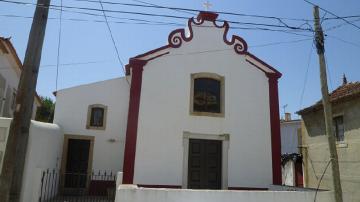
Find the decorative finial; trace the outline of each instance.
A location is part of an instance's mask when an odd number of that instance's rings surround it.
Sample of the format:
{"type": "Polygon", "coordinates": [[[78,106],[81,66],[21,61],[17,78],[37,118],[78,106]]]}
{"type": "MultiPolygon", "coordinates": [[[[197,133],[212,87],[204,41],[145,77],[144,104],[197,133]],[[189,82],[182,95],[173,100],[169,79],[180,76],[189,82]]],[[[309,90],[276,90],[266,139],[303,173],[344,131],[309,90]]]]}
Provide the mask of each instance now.
{"type": "Polygon", "coordinates": [[[348,83],[347,80],[345,73],[343,75],[343,85],[346,85],[348,83]]]}
{"type": "Polygon", "coordinates": [[[209,1],[205,1],[207,2],[203,3],[203,7],[204,6],[206,11],[210,11],[209,10],[212,5],[209,1]]]}

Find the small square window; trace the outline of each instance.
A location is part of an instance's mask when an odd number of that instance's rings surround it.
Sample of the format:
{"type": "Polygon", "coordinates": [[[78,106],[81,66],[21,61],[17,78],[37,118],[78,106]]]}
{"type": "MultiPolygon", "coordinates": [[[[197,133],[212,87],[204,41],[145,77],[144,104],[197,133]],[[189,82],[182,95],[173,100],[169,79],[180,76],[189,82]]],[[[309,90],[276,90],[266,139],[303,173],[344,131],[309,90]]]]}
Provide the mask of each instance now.
{"type": "Polygon", "coordinates": [[[337,141],[344,141],[344,129],[343,116],[338,116],[333,118],[334,132],[335,136],[337,141]]]}
{"type": "Polygon", "coordinates": [[[105,128],[106,123],[107,107],[103,105],[97,104],[93,105],[91,105],[88,107],[87,124],[87,129],[97,129],[104,130],[105,128]]]}

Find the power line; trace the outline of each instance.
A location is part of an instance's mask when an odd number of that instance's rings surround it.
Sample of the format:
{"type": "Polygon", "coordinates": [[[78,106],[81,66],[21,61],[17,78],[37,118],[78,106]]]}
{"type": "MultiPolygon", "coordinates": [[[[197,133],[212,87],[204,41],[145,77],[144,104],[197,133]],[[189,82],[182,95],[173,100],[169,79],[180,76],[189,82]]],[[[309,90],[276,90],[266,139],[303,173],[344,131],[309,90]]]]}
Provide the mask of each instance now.
{"type": "MultiPolygon", "coordinates": [[[[64,63],[58,65],[60,66],[72,66],[83,65],[90,64],[103,63],[108,62],[110,61],[100,60],[102,61],[96,61],[82,62],[68,63],[64,63]]],[[[48,64],[46,65],[40,65],[41,70],[42,69],[44,68],[55,67],[56,69],[57,65],[58,64],[48,64]]],[[[0,66],[0,70],[6,70],[11,68],[11,66],[0,66]]]]}
{"type": "MultiPolygon", "coordinates": [[[[360,15],[352,15],[350,16],[340,16],[340,18],[345,18],[343,19],[354,18],[359,18],[360,16],[360,15]]],[[[325,20],[336,20],[340,19],[337,17],[329,17],[327,18],[323,19],[325,20]]]]}
{"type": "Polygon", "coordinates": [[[333,85],[332,78],[329,66],[328,66],[326,54],[325,56],[324,54],[326,67],[329,77],[330,89],[331,90],[330,93],[333,89],[334,91],[333,85]]]}
{"type": "Polygon", "coordinates": [[[332,160],[333,160],[335,159],[330,159],[327,164],[322,174],[317,186],[314,198],[314,202],[316,202],[317,194],[318,193],[321,182],[326,172],[326,171],[332,160]]]}
{"type": "Polygon", "coordinates": [[[60,55],[61,40],[62,24],[62,10],[63,0],[60,0],[61,5],[59,17],[59,28],[58,39],[57,56],[57,61],[56,72],[56,76],[55,91],[59,90],[58,89],[58,77],[59,71],[60,55]]]}
{"type": "MultiPolygon", "coordinates": [[[[104,9],[104,12],[120,13],[125,14],[129,14],[146,16],[157,17],[162,17],[180,19],[188,19],[188,17],[180,16],[169,15],[161,14],[147,13],[130,11],[114,10],[104,9]]],[[[313,30],[309,29],[302,28],[286,25],[267,24],[263,23],[243,22],[231,21],[227,21],[227,22],[235,24],[250,25],[281,28],[288,28],[292,30],[296,30],[307,31],[313,32],[311,31],[313,30]]],[[[102,12],[102,10],[101,9],[86,7],[62,6],[65,8],[74,9],[84,10],[97,11],[102,12]]],[[[12,3],[17,4],[26,5],[43,6],[44,8],[44,5],[37,5],[33,3],[27,3],[14,1],[6,0],[0,0],[0,2],[12,3]]],[[[58,8],[60,6],[56,5],[53,4],[49,6],[52,7],[58,8]]],[[[219,21],[222,22],[224,21],[219,21]]]]}
{"type": "MultiPolygon", "coordinates": [[[[324,31],[330,31],[341,27],[345,25],[348,25],[348,23],[341,23],[343,24],[339,24],[328,28],[324,31]]],[[[360,16],[358,17],[359,19],[353,20],[350,22],[355,22],[360,21],[360,16]]]]}
{"type": "Polygon", "coordinates": [[[306,87],[308,76],[310,66],[311,62],[311,59],[314,47],[314,43],[312,43],[308,57],[307,66],[305,73],[304,81],[301,93],[300,100],[299,108],[301,108],[303,103],[303,99],[306,87]]]}
{"type": "Polygon", "coordinates": [[[128,80],[127,80],[125,68],[123,62],[121,60],[118,49],[116,45],[116,43],[113,36],[110,26],[107,19],[106,13],[105,13],[103,5],[101,0],[99,0],[100,5],[103,12],[103,13],[105,20],[109,33],[110,34],[113,45],[114,46],[117,57],[118,60],[121,65],[124,75],[125,78],[127,83],[128,83],[129,86],[130,84],[128,80]]]}
{"type": "Polygon", "coordinates": [[[295,43],[306,41],[312,40],[312,38],[305,38],[307,39],[302,39],[289,41],[277,42],[269,43],[265,44],[257,45],[250,46],[250,48],[265,47],[267,46],[278,45],[284,44],[295,43]]]}
{"type": "MultiPolygon", "coordinates": [[[[155,8],[166,9],[182,11],[199,12],[203,10],[196,9],[182,8],[178,7],[174,7],[162,6],[142,1],[138,0],[134,0],[132,1],[143,3],[143,4],[138,4],[124,3],[108,1],[101,1],[105,4],[120,5],[129,6],[142,7],[155,8]],[[144,4],[146,4],[148,5],[144,5],[144,4]]],[[[232,12],[218,11],[211,11],[220,14],[237,16],[248,17],[260,18],[273,19],[293,20],[294,21],[314,21],[311,19],[305,19],[289,18],[283,17],[269,16],[252,14],[236,13],[232,12]]],[[[74,0],[76,1],[91,2],[96,3],[96,0],[74,0]]],[[[187,13],[190,14],[194,14],[192,13],[187,13]]]]}
{"type": "MultiPolygon", "coordinates": [[[[334,16],[338,19],[340,19],[349,24],[355,27],[360,30],[360,27],[353,23],[349,21],[342,17],[340,17],[337,15],[319,6],[320,10],[322,10],[334,16]]],[[[318,6],[318,5],[315,4],[307,0],[303,0],[306,2],[314,6],[318,6]]]]}
{"type": "Polygon", "coordinates": [[[326,36],[337,40],[347,44],[351,45],[355,47],[360,48],[360,44],[359,44],[345,40],[335,36],[331,35],[328,35],[326,36]]]}
{"type": "MultiPolygon", "coordinates": [[[[109,21],[109,23],[123,24],[127,24],[146,25],[160,25],[179,26],[183,26],[183,24],[177,23],[171,23],[163,22],[163,23],[155,21],[142,22],[136,23],[132,22],[120,21],[109,21]]],[[[63,16],[62,20],[72,21],[83,22],[89,22],[102,23],[106,22],[103,20],[92,20],[88,19],[72,18],[64,18],[63,16]]],[[[0,17],[17,18],[32,19],[32,17],[30,16],[25,16],[9,14],[0,14],[0,17]]],[[[55,20],[60,18],[52,17],[47,18],[50,20],[55,20]]]]}
{"type": "MultiPolygon", "coordinates": [[[[231,29],[249,30],[268,31],[273,32],[277,32],[301,36],[310,37],[312,36],[304,34],[298,33],[296,33],[290,30],[278,29],[274,29],[259,27],[231,27],[231,29]]],[[[124,24],[148,25],[173,26],[184,26],[184,25],[180,23],[176,23],[166,22],[162,23],[157,21],[147,21],[150,22],[155,22],[153,23],[141,22],[135,23],[131,22],[119,21],[108,21],[109,23],[124,24]]],[[[103,23],[106,21],[102,20],[91,20],[87,19],[71,18],[63,18],[63,20],[73,21],[84,22],[90,22],[103,23]]],[[[10,14],[2,15],[0,13],[0,16],[5,17],[15,18],[19,18],[32,19],[32,17],[28,16],[23,16],[10,14]]],[[[49,21],[50,20],[58,19],[59,18],[53,17],[49,17],[49,21]]],[[[205,27],[214,27],[212,26],[202,26],[205,27]]]]}
{"type": "MultiPolygon", "coordinates": [[[[168,9],[173,10],[179,12],[188,14],[195,15],[195,14],[196,13],[182,10],[179,10],[170,8],[168,9]]],[[[161,6],[156,4],[155,4],[139,0],[134,0],[132,1],[143,3],[141,4],[145,4],[155,6],[161,6]]]]}

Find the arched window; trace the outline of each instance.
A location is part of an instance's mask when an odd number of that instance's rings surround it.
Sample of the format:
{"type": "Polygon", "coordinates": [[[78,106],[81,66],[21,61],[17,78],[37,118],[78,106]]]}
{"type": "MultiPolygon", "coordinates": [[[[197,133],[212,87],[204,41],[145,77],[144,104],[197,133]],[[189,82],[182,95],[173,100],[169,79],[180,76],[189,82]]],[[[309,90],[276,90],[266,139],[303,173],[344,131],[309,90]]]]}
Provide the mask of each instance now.
{"type": "Polygon", "coordinates": [[[87,129],[99,129],[104,130],[106,125],[107,106],[106,106],[99,104],[93,104],[95,105],[91,105],[88,107],[87,124],[87,129]]]}
{"type": "Polygon", "coordinates": [[[224,77],[211,73],[198,73],[196,74],[192,74],[191,91],[191,115],[214,116],[224,116],[224,77]]]}

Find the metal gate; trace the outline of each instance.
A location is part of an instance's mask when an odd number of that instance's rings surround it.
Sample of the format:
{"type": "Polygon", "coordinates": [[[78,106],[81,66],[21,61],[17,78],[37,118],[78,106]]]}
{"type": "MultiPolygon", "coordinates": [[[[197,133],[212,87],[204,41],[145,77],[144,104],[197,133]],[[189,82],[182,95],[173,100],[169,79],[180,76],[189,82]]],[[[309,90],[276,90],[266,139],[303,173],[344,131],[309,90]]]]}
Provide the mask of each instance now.
{"type": "Polygon", "coordinates": [[[56,170],[47,170],[42,173],[40,194],[39,198],[39,202],[107,202],[113,202],[115,198],[115,189],[116,177],[113,172],[101,171],[93,172],[88,174],[80,173],[61,173],[56,170]]]}

